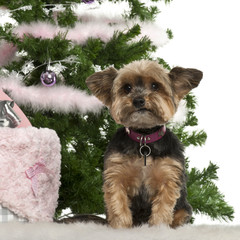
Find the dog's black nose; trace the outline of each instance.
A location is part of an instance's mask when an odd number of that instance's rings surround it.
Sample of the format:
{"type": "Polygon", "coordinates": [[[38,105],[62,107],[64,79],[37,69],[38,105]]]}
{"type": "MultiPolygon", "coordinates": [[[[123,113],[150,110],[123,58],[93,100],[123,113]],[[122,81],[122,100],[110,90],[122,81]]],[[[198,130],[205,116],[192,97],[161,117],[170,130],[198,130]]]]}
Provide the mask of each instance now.
{"type": "Polygon", "coordinates": [[[136,108],[140,108],[144,106],[145,105],[145,101],[144,98],[140,97],[135,98],[133,100],[133,104],[136,108]]]}

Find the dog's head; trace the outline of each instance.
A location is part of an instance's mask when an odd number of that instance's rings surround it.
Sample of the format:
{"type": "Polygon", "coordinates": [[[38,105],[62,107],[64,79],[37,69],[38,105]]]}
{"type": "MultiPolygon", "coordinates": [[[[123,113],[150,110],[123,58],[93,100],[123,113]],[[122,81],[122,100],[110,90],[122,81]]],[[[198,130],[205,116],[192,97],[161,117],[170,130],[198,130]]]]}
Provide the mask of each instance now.
{"type": "Polygon", "coordinates": [[[112,116],[116,122],[125,126],[125,127],[140,128],[150,128],[167,123],[173,116],[177,109],[180,100],[192,89],[198,86],[199,83],[202,78],[202,72],[195,69],[188,69],[177,67],[174,68],[169,72],[162,68],[157,62],[145,60],[135,61],[125,66],[119,70],[111,67],[103,71],[95,73],[87,78],[86,82],[88,87],[94,95],[100,99],[109,109],[112,116]]]}

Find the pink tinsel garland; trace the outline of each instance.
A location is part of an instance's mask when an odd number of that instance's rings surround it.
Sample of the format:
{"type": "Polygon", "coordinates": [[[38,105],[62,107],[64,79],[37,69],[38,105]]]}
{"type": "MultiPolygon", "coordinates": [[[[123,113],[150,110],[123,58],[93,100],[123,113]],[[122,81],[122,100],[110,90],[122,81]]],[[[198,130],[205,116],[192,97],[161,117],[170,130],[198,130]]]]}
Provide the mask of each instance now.
{"type": "Polygon", "coordinates": [[[24,105],[30,107],[35,111],[44,110],[50,110],[67,114],[71,112],[84,114],[88,112],[92,112],[96,113],[100,111],[103,106],[101,102],[95,97],[87,94],[83,91],[79,90],[75,88],[62,85],[63,86],[53,86],[49,88],[40,85],[38,86],[31,86],[27,87],[21,82],[21,78],[13,74],[8,77],[0,77],[0,88],[8,90],[12,99],[19,105],[24,105]]]}
{"type": "MultiPolygon", "coordinates": [[[[36,38],[48,39],[52,39],[60,33],[66,34],[66,39],[71,40],[78,44],[85,44],[88,38],[100,38],[103,42],[108,42],[116,31],[126,31],[132,27],[136,24],[139,24],[141,27],[141,34],[133,40],[137,41],[144,36],[148,36],[151,40],[157,47],[161,47],[168,42],[168,36],[165,30],[161,29],[155,24],[151,22],[141,22],[138,20],[134,20],[126,22],[119,18],[114,18],[110,19],[105,17],[96,17],[85,15],[81,16],[82,22],[77,23],[74,28],[62,28],[56,25],[46,22],[36,22],[29,24],[24,24],[20,25],[12,31],[21,38],[24,37],[24,34],[31,35],[36,38]]],[[[4,66],[10,61],[17,49],[10,44],[2,41],[0,47],[0,66],[4,66]]]]}

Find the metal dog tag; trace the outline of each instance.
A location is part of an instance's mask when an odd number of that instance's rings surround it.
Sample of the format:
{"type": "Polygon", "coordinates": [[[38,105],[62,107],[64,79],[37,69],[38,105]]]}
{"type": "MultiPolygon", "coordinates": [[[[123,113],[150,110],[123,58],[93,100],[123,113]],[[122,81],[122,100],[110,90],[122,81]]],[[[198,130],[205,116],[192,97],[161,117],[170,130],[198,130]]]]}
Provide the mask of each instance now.
{"type": "Polygon", "coordinates": [[[146,166],[146,161],[147,157],[151,154],[151,149],[148,145],[144,144],[146,145],[142,145],[139,150],[140,154],[144,157],[144,166],[146,166]]]}

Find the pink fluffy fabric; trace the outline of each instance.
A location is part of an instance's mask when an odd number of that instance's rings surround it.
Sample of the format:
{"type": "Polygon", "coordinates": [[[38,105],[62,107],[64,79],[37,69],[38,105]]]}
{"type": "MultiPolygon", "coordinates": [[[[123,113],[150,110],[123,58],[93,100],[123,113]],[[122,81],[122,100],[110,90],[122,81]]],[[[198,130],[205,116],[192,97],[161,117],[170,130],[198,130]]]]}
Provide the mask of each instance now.
{"type": "Polygon", "coordinates": [[[58,192],[60,184],[60,161],[61,157],[60,152],[61,147],[59,139],[54,130],[46,129],[39,129],[32,127],[26,128],[0,128],[0,204],[4,207],[6,207],[19,216],[27,219],[31,222],[40,221],[52,221],[57,206],[58,192]],[[37,175],[38,187],[38,193],[35,197],[32,187],[31,179],[27,178],[25,171],[41,160],[43,158],[46,168],[50,171],[45,173],[40,173],[37,175]]]}
{"type": "Polygon", "coordinates": [[[10,96],[18,105],[22,105],[30,107],[35,111],[44,110],[50,110],[66,114],[71,112],[84,114],[88,112],[99,113],[103,106],[103,104],[94,96],[89,95],[83,91],[79,90],[75,88],[62,85],[58,86],[46,87],[41,85],[37,86],[31,86],[27,87],[22,84],[21,78],[13,74],[8,77],[0,77],[0,88],[10,91],[10,96]]]}

